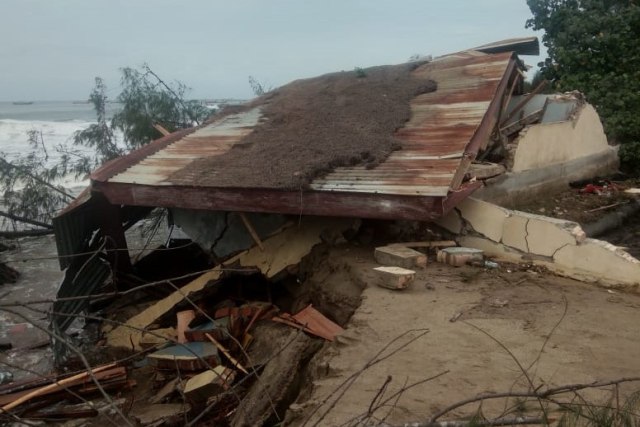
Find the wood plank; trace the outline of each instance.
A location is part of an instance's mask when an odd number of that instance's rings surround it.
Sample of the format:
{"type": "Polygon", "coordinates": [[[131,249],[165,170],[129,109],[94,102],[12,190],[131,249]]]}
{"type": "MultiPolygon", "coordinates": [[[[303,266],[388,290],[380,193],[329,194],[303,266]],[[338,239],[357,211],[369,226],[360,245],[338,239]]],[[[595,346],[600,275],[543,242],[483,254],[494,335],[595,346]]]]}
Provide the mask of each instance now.
{"type": "Polygon", "coordinates": [[[305,218],[301,225],[288,228],[264,241],[264,251],[256,247],[235,256],[189,283],[128,320],[125,325],[120,325],[107,334],[107,344],[113,347],[119,347],[140,349],[141,330],[149,326],[184,300],[185,296],[203,289],[208,283],[217,281],[222,275],[226,266],[257,267],[267,278],[271,278],[289,266],[297,264],[303,256],[307,255],[315,245],[321,242],[320,234],[327,229],[340,232],[350,228],[352,220],[342,219],[305,218]]]}

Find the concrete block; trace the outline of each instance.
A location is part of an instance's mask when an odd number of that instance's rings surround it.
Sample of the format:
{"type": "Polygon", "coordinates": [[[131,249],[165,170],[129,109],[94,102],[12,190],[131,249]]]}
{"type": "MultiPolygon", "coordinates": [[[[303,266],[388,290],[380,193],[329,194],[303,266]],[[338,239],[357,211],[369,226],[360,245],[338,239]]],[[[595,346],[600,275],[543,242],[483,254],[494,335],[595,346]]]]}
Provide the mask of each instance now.
{"type": "Polygon", "coordinates": [[[373,269],[376,276],[376,284],[382,287],[395,290],[401,290],[407,288],[414,279],[415,277],[415,271],[398,267],[377,267],[373,269]]]}
{"type": "Polygon", "coordinates": [[[514,249],[511,249],[502,244],[493,241],[483,237],[473,236],[468,236],[460,237],[459,242],[462,246],[479,249],[483,251],[485,255],[497,258],[499,260],[517,263],[523,261],[523,253],[514,249]]]}
{"type": "Polygon", "coordinates": [[[581,280],[596,281],[606,285],[636,288],[640,283],[640,260],[636,259],[624,251],[606,242],[594,239],[586,239],[581,245],[569,245],[562,248],[554,255],[555,270],[564,275],[581,280]]]}
{"type": "Polygon", "coordinates": [[[379,264],[389,266],[395,266],[409,269],[415,267],[425,268],[427,264],[427,259],[426,255],[411,248],[400,246],[384,246],[375,249],[374,257],[379,264]]]}
{"type": "Polygon", "coordinates": [[[501,242],[505,221],[509,216],[509,211],[505,209],[487,202],[471,198],[466,198],[458,207],[464,220],[466,220],[475,231],[482,234],[495,242],[501,242]]]}
{"type": "Polygon", "coordinates": [[[457,234],[461,234],[463,227],[463,223],[460,216],[456,210],[451,210],[449,213],[435,221],[435,224],[447,230],[452,233],[457,234]]]}
{"type": "Polygon", "coordinates": [[[529,220],[523,216],[513,215],[505,220],[503,231],[502,242],[505,245],[519,250],[524,252],[528,252],[527,233],[527,224],[529,220]]]}
{"type": "Polygon", "coordinates": [[[484,252],[479,249],[463,247],[453,247],[447,248],[438,251],[437,258],[438,262],[445,263],[454,266],[462,266],[472,262],[483,262],[484,258],[484,252]]]}

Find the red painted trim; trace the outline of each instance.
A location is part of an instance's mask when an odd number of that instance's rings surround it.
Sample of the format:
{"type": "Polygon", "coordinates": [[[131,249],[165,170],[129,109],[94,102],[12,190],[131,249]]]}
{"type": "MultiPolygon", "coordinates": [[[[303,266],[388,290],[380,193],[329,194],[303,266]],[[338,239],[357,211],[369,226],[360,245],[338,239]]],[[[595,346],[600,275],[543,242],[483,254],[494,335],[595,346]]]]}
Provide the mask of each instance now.
{"type": "Polygon", "coordinates": [[[102,183],[94,182],[94,190],[102,192],[112,204],[207,210],[278,213],[283,214],[388,219],[398,219],[428,221],[436,219],[443,214],[443,197],[408,196],[367,193],[356,193],[308,191],[303,192],[247,189],[227,189],[172,186],[155,186],[121,183],[102,183]]]}

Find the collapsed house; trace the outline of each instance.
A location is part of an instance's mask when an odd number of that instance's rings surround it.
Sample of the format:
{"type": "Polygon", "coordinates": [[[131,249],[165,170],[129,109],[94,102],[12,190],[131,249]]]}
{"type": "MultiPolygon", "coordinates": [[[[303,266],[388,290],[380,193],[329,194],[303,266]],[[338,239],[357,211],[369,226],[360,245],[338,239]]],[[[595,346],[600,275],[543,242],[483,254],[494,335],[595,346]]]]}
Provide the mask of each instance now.
{"type": "MultiPolygon", "coordinates": [[[[83,296],[122,292],[145,283],[131,263],[125,231],[156,208],[167,208],[172,225],[180,229],[180,238],[194,242],[215,261],[202,274],[183,280],[151,306],[131,316],[124,324],[109,326],[107,341],[109,346],[140,350],[145,330],[161,318],[174,314],[176,306],[225,277],[227,270],[247,270],[272,281],[293,269],[318,243],[343,239],[363,219],[434,222],[457,236],[460,244],[506,260],[539,262],[560,273],[609,284],[638,285],[640,262],[616,248],[587,238],[578,224],[512,211],[496,205],[510,206],[537,193],[549,192],[570,182],[617,170],[617,151],[608,144],[596,111],[578,94],[548,95],[523,93],[526,67],[517,54],[538,54],[538,40],[530,38],[510,40],[407,65],[399,71],[372,69],[338,73],[324,80],[299,81],[235,110],[223,112],[202,126],[170,134],[100,168],[91,175],[91,186],[53,220],[61,266],[66,272],[53,312],[52,330],[62,337],[76,314],[95,304],[83,296]],[[339,139],[355,129],[332,128],[332,121],[319,128],[302,128],[284,138],[274,123],[303,120],[308,98],[290,98],[311,85],[323,90],[365,85],[379,76],[376,87],[393,90],[393,82],[421,79],[419,84],[407,89],[409,119],[393,132],[393,143],[381,154],[347,152],[324,169],[296,170],[289,160],[305,164],[308,156],[321,159],[345,141],[339,139]],[[282,152],[282,140],[304,142],[316,132],[332,137],[335,130],[336,143],[304,152],[293,146],[282,152]],[[292,112],[273,110],[283,92],[287,97],[292,112]],[[594,259],[606,257],[606,268],[595,267],[594,259]],[[281,152],[259,140],[270,137],[281,152]],[[276,177],[251,174],[258,170],[276,177]]],[[[354,99],[336,97],[336,112],[358,107],[354,99]]],[[[387,92],[374,92],[365,103],[387,102],[387,92]]],[[[58,341],[55,352],[62,356],[65,347],[58,341]]],[[[370,115],[381,113],[373,108],[370,115]]]]}

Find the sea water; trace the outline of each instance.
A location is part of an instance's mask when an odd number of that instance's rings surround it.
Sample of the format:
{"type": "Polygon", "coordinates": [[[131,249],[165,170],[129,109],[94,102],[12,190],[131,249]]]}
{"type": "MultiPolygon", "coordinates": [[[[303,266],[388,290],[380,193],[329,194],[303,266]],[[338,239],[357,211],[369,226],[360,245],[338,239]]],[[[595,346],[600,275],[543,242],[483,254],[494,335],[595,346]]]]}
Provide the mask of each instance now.
{"type": "MultiPolygon", "coordinates": [[[[29,143],[28,132],[34,130],[40,133],[47,156],[47,164],[51,166],[59,162],[61,154],[55,148],[61,145],[73,145],[73,137],[76,132],[85,129],[97,120],[92,104],[86,102],[56,101],[34,102],[26,105],[9,102],[0,102],[0,153],[7,161],[11,161],[34,150],[29,143]]],[[[85,177],[68,176],[58,183],[70,188],[84,187],[86,183],[85,177]]],[[[120,104],[108,104],[107,114],[109,118],[118,108],[120,104]]],[[[88,152],[86,147],[76,147],[81,151],[88,152]]]]}

